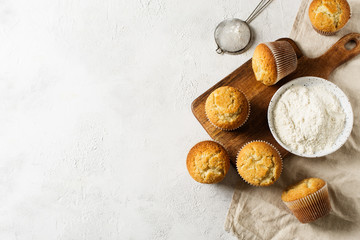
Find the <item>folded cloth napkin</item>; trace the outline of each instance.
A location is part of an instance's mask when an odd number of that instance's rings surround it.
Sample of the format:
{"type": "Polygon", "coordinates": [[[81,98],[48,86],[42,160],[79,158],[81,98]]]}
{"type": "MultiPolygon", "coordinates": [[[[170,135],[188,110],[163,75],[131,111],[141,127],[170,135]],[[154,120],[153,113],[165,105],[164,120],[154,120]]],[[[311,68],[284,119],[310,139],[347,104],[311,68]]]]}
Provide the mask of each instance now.
{"type": "MultiPolygon", "coordinates": [[[[236,188],[225,223],[225,230],[233,234],[240,239],[262,239],[266,240],[271,239],[360,239],[360,55],[336,69],[331,75],[329,80],[341,88],[349,98],[354,114],[354,123],[351,136],[344,146],[334,153],[324,157],[314,159],[291,156],[284,159],[284,168],[280,180],[270,187],[253,187],[243,183],[236,188]],[[328,182],[330,196],[333,210],[329,215],[309,224],[301,224],[287,209],[281,200],[281,193],[284,188],[306,177],[319,177],[328,182]]],[[[348,33],[355,32],[360,33],[360,0],[348,0],[352,11],[352,16],[345,28],[333,36],[322,36],[314,31],[308,17],[308,8],[311,0],[302,0],[290,37],[296,41],[305,55],[309,57],[316,57],[322,54],[340,38],[348,33]]]]}

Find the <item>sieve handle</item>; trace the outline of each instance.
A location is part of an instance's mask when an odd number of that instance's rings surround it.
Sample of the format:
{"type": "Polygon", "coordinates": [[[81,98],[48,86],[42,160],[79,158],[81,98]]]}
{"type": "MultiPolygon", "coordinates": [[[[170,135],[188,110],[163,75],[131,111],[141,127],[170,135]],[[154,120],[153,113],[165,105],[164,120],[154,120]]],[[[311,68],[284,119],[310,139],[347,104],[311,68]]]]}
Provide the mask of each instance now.
{"type": "Polygon", "coordinates": [[[273,0],[261,0],[260,2],[249,16],[249,17],[244,21],[248,24],[260,14],[272,1],[273,0]]]}
{"type": "Polygon", "coordinates": [[[218,54],[222,54],[225,52],[218,46],[216,50],[216,51],[218,54]]]}

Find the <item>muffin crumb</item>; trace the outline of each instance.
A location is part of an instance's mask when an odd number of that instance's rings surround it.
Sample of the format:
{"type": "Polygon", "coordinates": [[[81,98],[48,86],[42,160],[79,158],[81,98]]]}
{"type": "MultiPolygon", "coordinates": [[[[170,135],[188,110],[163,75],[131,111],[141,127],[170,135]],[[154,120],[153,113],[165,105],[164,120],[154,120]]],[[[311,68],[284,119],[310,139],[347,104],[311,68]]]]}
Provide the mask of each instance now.
{"type": "Polygon", "coordinates": [[[307,196],[317,191],[322,188],[325,184],[325,181],[321,179],[317,178],[307,178],[289,187],[285,190],[283,191],[282,196],[282,200],[286,202],[297,200],[307,196]]]}
{"type": "Polygon", "coordinates": [[[188,171],[192,178],[198,182],[203,183],[216,183],[221,181],[225,176],[229,170],[230,162],[228,155],[225,149],[219,144],[215,142],[211,141],[204,141],[197,144],[190,150],[188,154],[186,163],[188,171]]]}
{"type": "Polygon", "coordinates": [[[238,154],[237,159],[237,168],[238,172],[242,178],[250,184],[257,186],[267,186],[273,184],[280,176],[282,168],[282,161],[280,155],[275,148],[268,144],[264,142],[260,141],[255,141],[245,145],[238,154]]]}
{"type": "Polygon", "coordinates": [[[350,6],[346,0],[315,0],[310,4],[309,11],[309,17],[311,22],[313,26],[318,32],[322,34],[327,35],[334,33],[343,28],[350,18],[350,6]]]}
{"type": "Polygon", "coordinates": [[[226,130],[231,130],[235,129],[239,127],[245,123],[249,115],[250,108],[249,103],[244,94],[236,88],[228,86],[224,86],[217,89],[212,92],[207,99],[205,105],[205,111],[208,118],[211,123],[217,127],[226,130]]]}

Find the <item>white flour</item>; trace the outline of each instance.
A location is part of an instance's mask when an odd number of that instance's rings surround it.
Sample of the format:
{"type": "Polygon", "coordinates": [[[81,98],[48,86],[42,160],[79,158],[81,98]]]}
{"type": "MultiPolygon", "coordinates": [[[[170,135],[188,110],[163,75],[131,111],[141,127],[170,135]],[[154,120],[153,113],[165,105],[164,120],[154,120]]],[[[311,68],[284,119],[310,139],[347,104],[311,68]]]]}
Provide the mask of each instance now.
{"type": "Polygon", "coordinates": [[[242,22],[237,20],[225,20],[224,25],[216,30],[215,36],[218,41],[220,47],[224,50],[231,52],[235,52],[244,49],[248,44],[250,40],[251,36],[250,30],[245,23],[242,22]]]}
{"type": "Polygon", "coordinates": [[[284,92],[280,98],[274,109],[274,127],[281,141],[290,148],[295,150],[299,153],[308,154],[313,154],[317,152],[331,148],[339,135],[343,131],[345,122],[345,114],[338,100],[334,94],[328,91],[324,87],[314,85],[306,87],[302,86],[293,87],[284,92]]]}

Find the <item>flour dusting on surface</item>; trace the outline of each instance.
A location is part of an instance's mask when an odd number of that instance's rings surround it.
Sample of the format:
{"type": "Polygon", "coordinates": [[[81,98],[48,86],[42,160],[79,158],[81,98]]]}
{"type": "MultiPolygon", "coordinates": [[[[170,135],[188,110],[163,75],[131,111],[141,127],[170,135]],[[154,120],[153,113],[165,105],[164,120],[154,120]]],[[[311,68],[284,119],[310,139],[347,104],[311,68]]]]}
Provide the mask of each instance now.
{"type": "Polygon", "coordinates": [[[301,154],[311,154],[330,149],[333,145],[338,137],[344,129],[345,119],[345,114],[337,98],[334,94],[322,87],[316,86],[296,86],[289,89],[283,93],[275,107],[274,112],[274,122],[275,130],[282,142],[290,148],[301,154]]]}

